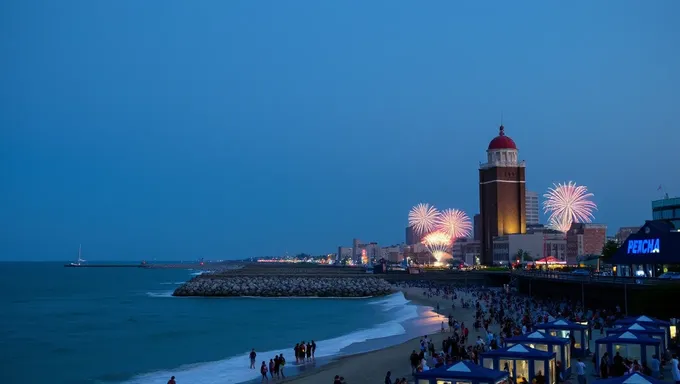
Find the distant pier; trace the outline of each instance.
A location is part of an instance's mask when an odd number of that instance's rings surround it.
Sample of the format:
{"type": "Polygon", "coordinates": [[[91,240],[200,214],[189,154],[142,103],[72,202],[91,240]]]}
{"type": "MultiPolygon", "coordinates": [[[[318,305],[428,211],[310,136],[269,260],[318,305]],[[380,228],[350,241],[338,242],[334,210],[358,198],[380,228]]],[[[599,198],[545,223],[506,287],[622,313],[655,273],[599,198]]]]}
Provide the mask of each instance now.
{"type": "Polygon", "coordinates": [[[71,268],[133,268],[156,269],[188,269],[207,270],[223,268],[224,264],[198,263],[188,263],[184,264],[180,263],[152,264],[145,263],[133,264],[95,264],[97,263],[87,264],[64,264],[64,267],[71,268]]]}

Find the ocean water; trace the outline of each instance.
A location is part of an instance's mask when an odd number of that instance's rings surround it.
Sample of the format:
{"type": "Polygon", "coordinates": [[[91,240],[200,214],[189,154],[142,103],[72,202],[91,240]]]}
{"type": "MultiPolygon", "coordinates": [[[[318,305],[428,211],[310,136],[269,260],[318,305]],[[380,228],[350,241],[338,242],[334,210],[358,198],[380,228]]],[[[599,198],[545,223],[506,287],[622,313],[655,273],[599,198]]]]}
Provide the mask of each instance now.
{"type": "Polygon", "coordinates": [[[165,384],[171,375],[176,375],[179,383],[241,383],[257,378],[259,372],[247,369],[250,348],[258,350],[258,361],[271,359],[275,353],[283,353],[290,364],[293,359],[292,349],[296,342],[316,340],[318,357],[331,357],[369,340],[383,340],[387,337],[405,336],[405,325],[418,316],[418,307],[409,304],[401,294],[369,299],[324,299],[320,298],[278,299],[256,298],[175,298],[170,295],[175,287],[190,278],[196,271],[173,269],[103,268],[64,268],[62,263],[0,263],[0,362],[0,382],[19,384],[25,383],[80,384],[90,383],[165,384]]]}

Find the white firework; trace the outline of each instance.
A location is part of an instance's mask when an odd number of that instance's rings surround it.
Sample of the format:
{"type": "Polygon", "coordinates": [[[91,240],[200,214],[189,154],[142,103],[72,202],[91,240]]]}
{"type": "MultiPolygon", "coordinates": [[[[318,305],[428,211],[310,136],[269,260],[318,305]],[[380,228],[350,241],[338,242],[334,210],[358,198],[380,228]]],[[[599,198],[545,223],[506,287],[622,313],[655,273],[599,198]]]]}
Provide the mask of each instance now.
{"type": "Polygon", "coordinates": [[[470,236],[472,229],[472,224],[470,219],[466,213],[460,210],[454,209],[447,209],[442,211],[438,218],[437,225],[437,230],[447,233],[453,240],[460,238],[465,238],[470,236]]]}
{"type": "Polygon", "coordinates": [[[408,215],[409,225],[413,228],[417,235],[422,235],[433,231],[436,227],[439,216],[439,212],[435,207],[425,203],[421,203],[412,208],[408,215]]]}
{"type": "Polygon", "coordinates": [[[442,261],[451,257],[450,252],[450,248],[452,244],[453,240],[447,233],[440,231],[436,231],[431,233],[430,233],[423,237],[422,242],[428,250],[437,261],[441,263],[442,261]]]}
{"type": "Polygon", "coordinates": [[[565,184],[554,184],[554,188],[549,188],[547,193],[543,196],[547,199],[543,202],[544,208],[544,212],[549,214],[548,222],[549,226],[562,232],[568,232],[573,222],[582,223],[589,223],[594,219],[593,210],[597,209],[596,204],[590,200],[594,195],[588,192],[587,187],[583,186],[579,186],[571,181],[565,184]]]}

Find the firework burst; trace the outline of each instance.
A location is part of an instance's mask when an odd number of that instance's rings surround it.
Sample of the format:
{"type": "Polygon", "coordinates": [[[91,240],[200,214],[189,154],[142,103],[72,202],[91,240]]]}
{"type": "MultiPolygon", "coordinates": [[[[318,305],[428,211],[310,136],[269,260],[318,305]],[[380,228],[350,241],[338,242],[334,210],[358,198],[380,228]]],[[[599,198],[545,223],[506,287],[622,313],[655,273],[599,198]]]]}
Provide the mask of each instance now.
{"type": "Polygon", "coordinates": [[[469,237],[472,230],[472,224],[467,214],[461,210],[453,209],[447,209],[442,211],[437,220],[437,230],[448,234],[450,238],[454,240],[460,238],[469,237]]]}
{"type": "Polygon", "coordinates": [[[435,259],[440,263],[444,260],[451,257],[450,253],[450,248],[452,244],[452,239],[446,232],[440,231],[435,231],[424,236],[422,240],[422,244],[424,244],[435,259]]]}
{"type": "Polygon", "coordinates": [[[408,216],[409,224],[419,236],[433,231],[436,227],[439,215],[439,211],[435,207],[425,203],[421,203],[411,209],[408,216]]]}
{"type": "Polygon", "coordinates": [[[586,186],[579,186],[572,182],[564,184],[554,184],[554,188],[549,188],[547,193],[543,195],[546,199],[543,203],[545,213],[549,215],[549,226],[562,232],[566,232],[570,229],[572,222],[585,223],[590,223],[594,218],[593,211],[597,209],[596,204],[590,200],[594,195],[588,192],[586,186]]]}

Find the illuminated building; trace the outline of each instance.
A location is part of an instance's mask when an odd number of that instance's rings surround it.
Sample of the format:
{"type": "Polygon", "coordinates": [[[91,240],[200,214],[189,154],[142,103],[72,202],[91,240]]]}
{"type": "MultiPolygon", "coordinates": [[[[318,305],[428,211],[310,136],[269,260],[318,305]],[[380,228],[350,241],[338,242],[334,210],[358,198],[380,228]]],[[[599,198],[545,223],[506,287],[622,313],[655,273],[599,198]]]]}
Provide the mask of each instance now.
{"type": "Polygon", "coordinates": [[[590,255],[601,255],[606,239],[606,234],[607,226],[603,224],[581,223],[572,223],[571,227],[566,235],[567,243],[567,264],[576,264],[579,256],[590,255]]]}
{"type": "Polygon", "coordinates": [[[487,163],[480,164],[479,175],[480,206],[481,224],[481,263],[487,265],[493,264],[493,237],[526,233],[526,216],[525,163],[518,160],[518,150],[513,140],[505,134],[502,124],[499,130],[499,135],[490,142],[487,151],[487,163]]]}
{"type": "MultiPolygon", "coordinates": [[[[518,254],[521,249],[523,255],[529,256],[533,261],[549,257],[553,257],[558,260],[562,261],[566,261],[566,256],[567,242],[564,234],[558,231],[542,227],[529,227],[526,234],[515,234],[495,237],[493,242],[494,264],[500,264],[507,265],[515,262],[518,258],[518,254]]],[[[532,261],[530,260],[520,260],[523,261],[532,261]]]]}
{"type": "Polygon", "coordinates": [[[646,222],[637,232],[632,234],[627,238],[608,262],[616,267],[616,273],[620,276],[642,276],[655,277],[667,272],[670,266],[680,266],[680,232],[674,225],[672,220],[652,220],[646,222]]]}

